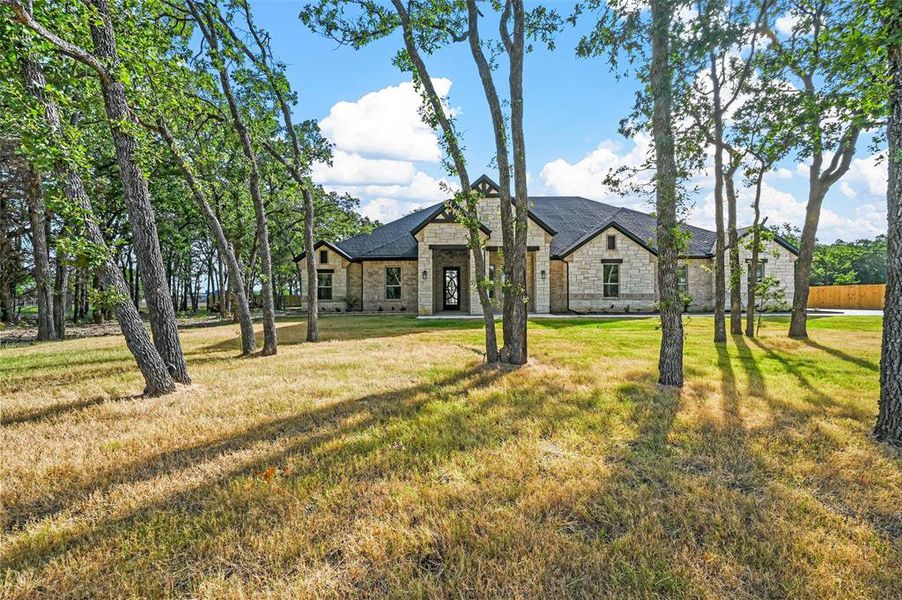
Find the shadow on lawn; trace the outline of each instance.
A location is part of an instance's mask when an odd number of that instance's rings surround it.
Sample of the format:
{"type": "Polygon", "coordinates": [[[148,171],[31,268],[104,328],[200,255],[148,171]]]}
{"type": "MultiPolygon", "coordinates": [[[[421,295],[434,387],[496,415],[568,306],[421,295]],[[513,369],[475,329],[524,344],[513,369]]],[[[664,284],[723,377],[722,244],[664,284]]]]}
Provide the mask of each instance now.
{"type": "MultiPolygon", "coordinates": [[[[25,535],[6,544],[0,569],[16,570],[43,566],[63,556],[78,566],[79,552],[97,550],[98,572],[114,572],[123,558],[116,550],[134,542],[127,532],[144,531],[166,540],[159,550],[163,557],[195,562],[190,569],[168,572],[178,594],[191,595],[198,574],[221,575],[222,564],[204,554],[219,544],[232,544],[284,526],[285,510],[307,511],[341,521],[333,527],[352,527],[367,508],[367,486],[401,478],[412,484],[457,455],[500,446],[528,428],[547,440],[590,412],[598,420],[592,433],[605,439],[610,423],[589,400],[600,388],[574,392],[553,381],[473,365],[445,377],[300,412],[196,445],[167,451],[102,473],[82,487],[11,508],[13,528],[62,515],[67,505],[90,497],[99,504],[116,485],[144,482],[219,459],[226,464],[163,498],[96,520],[75,511],[54,532],[25,535]],[[237,482],[273,468],[279,491],[264,496],[261,487],[237,482]],[[350,479],[352,497],[329,498],[330,485],[350,479]],[[281,445],[243,461],[240,453],[261,442],[281,445]],[[483,394],[471,394],[498,382],[506,387],[483,394]],[[342,503],[341,513],[329,512],[328,501],[342,503]],[[277,503],[291,497],[290,508],[277,503]],[[203,519],[214,513],[214,526],[203,519]]],[[[736,374],[727,347],[717,347],[723,422],[685,423],[676,418],[685,405],[705,400],[696,393],[659,389],[652,374],[639,373],[614,389],[615,398],[629,407],[624,420],[633,432],[626,444],[614,446],[609,454],[578,457],[609,466],[580,483],[580,495],[541,514],[524,513],[538,528],[561,522],[561,530],[548,532],[578,541],[578,551],[535,563],[549,589],[564,589],[571,595],[598,596],[611,589],[630,590],[637,596],[686,596],[727,593],[725,586],[740,584],[739,595],[780,597],[800,590],[800,582],[818,576],[818,564],[798,570],[808,552],[809,524],[786,517],[808,511],[803,502],[768,485],[779,477],[757,452],[751,438],[779,438],[780,426],[748,432],[741,419],[736,374]],[[719,585],[721,570],[734,576],[719,585]]],[[[435,582],[474,567],[457,553],[446,566],[441,544],[456,543],[490,563],[523,558],[507,555],[504,544],[485,550],[491,531],[465,532],[450,542],[437,527],[419,547],[382,565],[356,563],[360,595],[382,591],[388,575],[435,582]]],[[[280,573],[312,559],[341,570],[350,533],[334,536],[296,539],[268,565],[230,565],[229,576],[261,578],[271,569],[280,573]]],[[[767,397],[758,360],[743,340],[734,338],[751,395],[767,397]]],[[[510,494],[488,486],[461,500],[459,511],[513,506],[510,494]]],[[[49,594],[67,581],[56,577],[47,584],[49,594]]],[[[808,378],[790,362],[785,368],[796,377],[808,378]]],[[[166,560],[146,568],[165,569],[166,560]]],[[[769,359],[776,353],[762,345],[769,359]]]]}
{"type": "MultiPolygon", "coordinates": [[[[147,481],[193,465],[245,449],[257,442],[290,441],[287,449],[230,469],[217,478],[210,486],[278,464],[293,454],[305,454],[337,437],[401,419],[414,417],[423,404],[443,395],[484,387],[504,375],[505,371],[474,366],[437,381],[426,381],[408,388],[367,395],[260,424],[245,431],[184,448],[178,448],[98,474],[91,482],[23,504],[6,506],[7,521],[4,528],[9,531],[23,527],[30,522],[54,517],[75,501],[108,491],[117,485],[147,481]],[[354,421],[350,426],[334,426],[344,420],[354,421]]],[[[170,504],[184,506],[182,498],[197,490],[192,489],[148,507],[140,507],[131,513],[101,527],[110,532],[115,524],[154,510],[163,510],[170,504]]],[[[26,552],[25,548],[8,552],[0,563],[0,568],[11,568],[26,552]]],[[[61,552],[77,540],[68,540],[59,546],[61,552]]],[[[94,537],[90,533],[76,537],[94,537]]]]}
{"type": "MultiPolygon", "coordinates": [[[[442,329],[467,330],[482,330],[483,322],[477,319],[445,320],[416,320],[414,316],[396,315],[381,317],[375,316],[351,315],[339,317],[327,317],[320,320],[320,342],[385,339],[425,333],[442,329]],[[391,325],[385,326],[390,319],[391,325]]],[[[290,346],[306,343],[306,320],[293,319],[289,321],[277,321],[278,345],[290,346]]],[[[199,352],[240,351],[240,338],[235,336],[201,348],[199,352]]],[[[262,330],[256,333],[257,346],[262,348],[263,336],[262,330]]]]}
{"type": "Polygon", "coordinates": [[[130,395],[116,397],[110,397],[104,396],[96,397],[69,403],[49,405],[36,410],[26,411],[3,416],[0,420],[0,425],[5,426],[16,425],[33,422],[53,417],[64,414],[78,411],[98,405],[103,404],[137,399],[142,396],[130,395]]]}

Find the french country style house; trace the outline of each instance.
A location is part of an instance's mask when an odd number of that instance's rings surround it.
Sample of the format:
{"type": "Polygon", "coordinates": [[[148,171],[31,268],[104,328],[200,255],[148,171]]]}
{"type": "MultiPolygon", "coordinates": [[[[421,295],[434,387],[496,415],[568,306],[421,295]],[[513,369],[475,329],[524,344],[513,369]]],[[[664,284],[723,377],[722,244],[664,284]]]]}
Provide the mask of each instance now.
{"type": "MultiPolygon", "coordinates": [[[[527,268],[528,310],[533,313],[653,312],[658,298],[656,271],[655,218],[649,214],[573,196],[553,197],[530,197],[527,268]]],[[[442,313],[480,313],[473,259],[467,247],[467,231],[441,203],[412,213],[367,233],[339,242],[320,241],[315,245],[318,276],[318,299],[322,311],[406,312],[427,315],[442,313]]],[[[687,225],[688,246],[680,261],[680,285],[691,299],[689,310],[706,311],[713,309],[715,232],[687,225]]],[[[489,295],[500,305],[502,286],[501,218],[497,185],[484,175],[473,184],[482,197],[478,207],[489,279],[495,284],[489,295]]],[[[760,255],[759,276],[775,275],[787,300],[791,302],[797,249],[780,236],[768,241],[760,255]]],[[[742,243],[739,255],[743,277],[747,276],[751,253],[742,243]]],[[[303,273],[303,254],[295,258],[303,273]]]]}

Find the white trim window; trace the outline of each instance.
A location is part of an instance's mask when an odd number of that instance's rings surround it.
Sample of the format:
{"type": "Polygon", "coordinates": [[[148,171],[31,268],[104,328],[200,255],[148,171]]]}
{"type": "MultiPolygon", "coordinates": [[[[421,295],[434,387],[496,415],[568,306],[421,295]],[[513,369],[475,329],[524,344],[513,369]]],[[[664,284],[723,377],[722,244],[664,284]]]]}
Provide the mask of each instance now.
{"type": "Polygon", "coordinates": [[[603,269],[603,298],[619,298],[620,269],[620,263],[607,263],[602,265],[603,269]]]}
{"type": "Polygon", "coordinates": [[[678,283],[678,291],[684,294],[688,294],[688,265],[678,265],[677,269],[678,283]]]}

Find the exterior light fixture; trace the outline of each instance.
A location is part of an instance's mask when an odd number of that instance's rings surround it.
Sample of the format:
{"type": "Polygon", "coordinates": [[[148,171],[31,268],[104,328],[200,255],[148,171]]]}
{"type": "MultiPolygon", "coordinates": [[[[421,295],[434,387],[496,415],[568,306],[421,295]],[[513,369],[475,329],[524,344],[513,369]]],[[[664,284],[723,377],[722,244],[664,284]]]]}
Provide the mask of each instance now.
{"type": "Polygon", "coordinates": [[[422,272],[422,278],[424,281],[427,280],[428,276],[428,272],[425,268],[422,272]]]}
{"type": "Polygon", "coordinates": [[[543,270],[541,270],[541,278],[544,282],[546,279],[546,272],[543,268],[543,270]]]}

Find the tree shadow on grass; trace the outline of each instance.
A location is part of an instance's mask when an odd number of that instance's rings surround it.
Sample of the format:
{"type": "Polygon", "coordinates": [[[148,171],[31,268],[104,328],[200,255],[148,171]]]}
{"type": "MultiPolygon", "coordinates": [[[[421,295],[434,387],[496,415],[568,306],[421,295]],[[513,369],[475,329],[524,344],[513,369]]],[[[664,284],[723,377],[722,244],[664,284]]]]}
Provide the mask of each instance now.
{"type": "Polygon", "coordinates": [[[127,395],[116,397],[100,396],[68,403],[48,405],[35,410],[28,410],[4,415],[0,421],[0,425],[5,426],[17,425],[34,422],[68,413],[75,412],[101,404],[119,402],[141,398],[141,395],[127,395]]]}
{"type": "Polygon", "coordinates": [[[438,391],[463,385],[474,388],[483,387],[504,374],[499,370],[473,366],[436,381],[426,381],[407,388],[366,395],[329,405],[314,408],[282,418],[271,420],[242,431],[186,447],[177,448],[119,466],[104,470],[83,484],[72,484],[62,491],[45,495],[26,503],[7,505],[5,530],[9,531],[21,528],[32,522],[54,517],[74,502],[111,489],[115,486],[149,480],[206,461],[238,451],[258,442],[270,442],[305,436],[310,440],[307,445],[322,443],[332,436],[315,430],[323,429],[336,422],[364,414],[369,416],[354,426],[361,429],[387,419],[397,419],[411,416],[438,391]]]}
{"type": "Polygon", "coordinates": [[[869,360],[859,357],[853,356],[838,349],[826,346],[815,341],[810,338],[804,338],[799,341],[813,348],[824,352],[843,360],[851,363],[861,368],[876,372],[880,370],[879,365],[869,360]]]}
{"type": "MultiPolygon", "coordinates": [[[[539,426],[549,433],[584,410],[579,399],[546,409],[545,398],[562,395],[562,390],[554,381],[525,386],[503,370],[472,367],[436,381],[429,381],[404,389],[367,396],[268,423],[210,443],[170,452],[154,458],[139,472],[133,464],[122,476],[111,475],[119,482],[146,482],[182,467],[205,462],[250,448],[254,442],[281,443],[277,449],[264,448],[262,456],[241,460],[240,455],[197,483],[104,520],[66,513],[66,522],[50,537],[23,535],[8,545],[0,569],[15,570],[42,566],[69,552],[94,548],[144,525],[147,521],[176,519],[186,525],[213,510],[217,513],[216,528],[205,541],[237,531],[249,534],[274,526],[257,496],[229,493],[227,512],[219,504],[226,489],[233,489],[237,479],[273,472],[286,483],[307,481],[311,476],[330,481],[341,478],[364,483],[390,478],[411,478],[435,468],[459,454],[500,445],[527,427],[539,426]],[[468,395],[502,378],[514,389],[496,390],[474,399],[468,395]]],[[[108,484],[81,492],[85,497],[107,492],[108,484]]],[[[189,546],[197,541],[183,540],[189,546]]]]}

